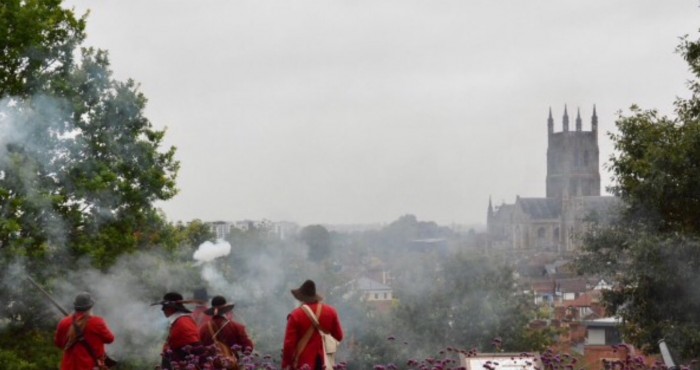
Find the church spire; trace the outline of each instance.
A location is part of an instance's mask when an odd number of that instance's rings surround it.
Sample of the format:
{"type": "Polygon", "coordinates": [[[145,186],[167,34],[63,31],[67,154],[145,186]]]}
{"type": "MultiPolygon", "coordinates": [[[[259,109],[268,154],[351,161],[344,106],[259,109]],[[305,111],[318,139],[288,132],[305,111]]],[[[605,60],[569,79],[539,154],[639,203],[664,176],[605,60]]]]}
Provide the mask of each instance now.
{"type": "Polygon", "coordinates": [[[565,108],[563,118],[563,130],[564,132],[568,132],[569,130],[569,118],[567,110],[567,106],[565,104],[565,108]]]}
{"type": "Polygon", "coordinates": [[[582,123],[580,115],[580,108],[577,108],[577,114],[575,122],[576,122],[576,131],[581,131],[582,129],[582,123]]]}
{"type": "Polygon", "coordinates": [[[491,195],[489,197],[489,201],[487,213],[487,223],[490,222],[493,217],[494,213],[494,211],[493,209],[491,195]]]}
{"type": "Polygon", "coordinates": [[[551,106],[549,108],[549,115],[547,121],[548,129],[548,133],[549,135],[553,134],[554,126],[554,119],[553,121],[551,106]]]}
{"type": "Polygon", "coordinates": [[[593,132],[597,132],[598,124],[598,119],[596,111],[596,107],[594,103],[593,112],[593,114],[591,120],[592,126],[592,130],[593,132]]]}

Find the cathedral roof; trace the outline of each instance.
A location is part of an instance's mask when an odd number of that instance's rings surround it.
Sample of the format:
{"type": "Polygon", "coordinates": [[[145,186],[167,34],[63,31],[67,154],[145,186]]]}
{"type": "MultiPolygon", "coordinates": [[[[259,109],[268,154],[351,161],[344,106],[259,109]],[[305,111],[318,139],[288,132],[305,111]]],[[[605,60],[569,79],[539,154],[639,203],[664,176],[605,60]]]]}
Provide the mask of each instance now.
{"type": "Polygon", "coordinates": [[[561,207],[560,202],[555,198],[518,198],[517,202],[524,213],[530,216],[531,219],[551,219],[558,218],[561,213],[561,207]]]}
{"type": "Polygon", "coordinates": [[[617,207],[621,206],[622,204],[619,198],[611,196],[590,196],[586,197],[580,197],[582,206],[580,210],[582,216],[586,217],[591,216],[597,218],[598,221],[605,223],[610,222],[611,218],[615,217],[616,213],[615,211],[617,207]]]}
{"type": "Polygon", "coordinates": [[[494,213],[494,220],[501,222],[511,221],[511,217],[514,209],[514,205],[512,204],[505,204],[505,203],[497,207],[494,213]]]}

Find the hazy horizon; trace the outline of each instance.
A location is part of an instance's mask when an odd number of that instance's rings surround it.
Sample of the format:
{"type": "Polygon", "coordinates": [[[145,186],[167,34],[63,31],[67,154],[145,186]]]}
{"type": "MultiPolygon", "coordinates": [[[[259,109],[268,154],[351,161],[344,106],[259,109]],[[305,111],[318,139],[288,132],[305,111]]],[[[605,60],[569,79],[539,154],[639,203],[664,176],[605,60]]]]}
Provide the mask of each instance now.
{"type": "MultiPolygon", "coordinates": [[[[89,8],[86,45],[108,50],[116,79],[136,79],[149,102],[145,113],[157,128],[168,127],[164,144],[176,146],[181,168],[178,179],[179,195],[160,205],[171,221],[263,219],[295,221],[300,224],[355,224],[388,223],[407,213],[440,224],[484,224],[489,197],[497,204],[514,202],[516,195],[531,197],[545,196],[547,113],[551,106],[558,132],[566,103],[572,124],[580,107],[584,130],[589,130],[593,104],[598,112],[601,167],[613,152],[606,132],[613,130],[616,113],[634,104],[669,114],[675,97],[688,95],[686,81],[690,76],[686,64],[674,51],[682,35],[698,36],[698,2],[692,0],[591,2],[561,1],[411,1],[211,1],[205,3],[157,0],[147,2],[70,0],[64,3],[81,14],[89,8]]],[[[602,191],[611,175],[601,168],[602,191]]]]}

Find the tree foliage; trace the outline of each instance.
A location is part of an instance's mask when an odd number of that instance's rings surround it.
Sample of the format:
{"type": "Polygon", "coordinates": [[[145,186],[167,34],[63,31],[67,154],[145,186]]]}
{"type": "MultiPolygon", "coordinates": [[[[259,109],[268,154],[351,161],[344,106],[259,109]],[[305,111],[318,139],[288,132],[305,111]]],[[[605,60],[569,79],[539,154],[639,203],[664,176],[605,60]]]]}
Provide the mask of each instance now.
{"type": "Polygon", "coordinates": [[[92,266],[104,271],[114,265],[120,255],[164,246],[171,250],[195,236],[184,235],[190,229],[178,229],[169,224],[154,203],[176,195],[175,180],[179,165],[174,158],[175,148],[163,148],[164,131],[154,128],[144,114],[146,100],[135,81],[118,81],[113,78],[107,52],[94,49],[79,49],[85,37],[85,16],[76,16],[72,10],[64,8],[61,0],[7,0],[0,4],[0,173],[0,263],[3,267],[0,279],[0,338],[3,349],[0,353],[3,365],[24,369],[44,369],[54,367],[61,351],[52,347],[50,339],[55,327],[55,317],[47,314],[47,305],[23,279],[27,270],[50,291],[58,277],[65,277],[73,270],[92,266]],[[21,273],[9,273],[10,266],[21,265],[21,273]]]}
{"type": "Polygon", "coordinates": [[[316,262],[322,261],[330,255],[331,249],[330,245],[331,241],[330,235],[327,229],[321,225],[310,225],[301,229],[299,237],[308,247],[308,256],[309,260],[316,262]]]}
{"type": "Polygon", "coordinates": [[[0,244],[6,253],[34,258],[58,257],[73,257],[90,256],[97,266],[105,267],[113,263],[118,255],[163,242],[167,228],[164,219],[153,205],[155,201],[169,199],[176,193],[175,178],[179,164],[174,159],[174,147],[161,151],[164,131],[155,129],[143,113],[147,101],[133,81],[122,82],[112,79],[107,52],[83,48],[80,60],[76,62],[65,48],[74,47],[83,39],[84,20],[74,18],[70,11],[60,8],[60,2],[10,2],[2,8],[2,22],[13,25],[2,41],[8,51],[0,66],[6,83],[1,106],[3,114],[0,118],[4,139],[0,148],[0,244]]]}
{"type": "Polygon", "coordinates": [[[611,188],[624,202],[619,219],[610,226],[593,228],[585,240],[584,252],[579,261],[584,271],[614,276],[619,286],[603,296],[611,313],[621,316],[624,322],[622,329],[625,337],[633,343],[655,352],[657,340],[664,338],[686,358],[700,353],[700,294],[696,293],[700,275],[700,40],[693,41],[685,37],[678,49],[695,77],[689,84],[691,95],[688,99],[676,99],[674,117],[661,116],[656,110],[643,110],[634,105],[629,116],[620,115],[616,123],[619,133],[611,135],[616,151],[609,164],[616,184],[611,188]]]}
{"type": "Polygon", "coordinates": [[[77,18],[72,11],[61,7],[62,0],[4,0],[0,6],[0,65],[0,96],[8,96],[27,97],[36,92],[59,88],[61,80],[68,74],[74,63],[73,54],[78,45],[84,40],[85,16],[77,18]]]}
{"type": "Polygon", "coordinates": [[[423,258],[421,266],[405,273],[415,274],[416,279],[406,278],[397,291],[401,298],[396,318],[401,322],[397,327],[410,328],[411,341],[423,346],[430,341],[437,350],[442,346],[453,346],[461,348],[490,348],[494,338],[499,337],[503,339],[503,349],[510,351],[527,351],[543,349],[538,347],[549,343],[545,337],[538,343],[532,342],[527,326],[534,317],[535,307],[528,296],[516,293],[515,282],[512,269],[497,261],[483,256],[458,253],[447,257],[433,266],[429,262],[432,258],[423,258]],[[424,270],[416,274],[416,270],[424,270]]]}

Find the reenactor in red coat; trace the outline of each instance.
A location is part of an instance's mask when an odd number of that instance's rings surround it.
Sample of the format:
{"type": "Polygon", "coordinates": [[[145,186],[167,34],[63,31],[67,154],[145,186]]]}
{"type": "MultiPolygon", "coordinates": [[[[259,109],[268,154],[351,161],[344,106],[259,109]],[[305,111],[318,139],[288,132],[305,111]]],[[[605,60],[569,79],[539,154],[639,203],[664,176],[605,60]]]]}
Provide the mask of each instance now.
{"type": "Polygon", "coordinates": [[[206,304],[206,302],[209,298],[208,296],[207,289],[202,287],[203,288],[198,288],[193,291],[193,300],[197,301],[192,313],[191,314],[197,325],[199,327],[211,319],[212,318],[204,313],[209,308],[206,304]]]}
{"type": "Polygon", "coordinates": [[[213,345],[215,340],[224,344],[231,348],[240,347],[241,352],[250,354],[254,348],[254,344],[246,332],[245,326],[233,320],[229,314],[232,310],[235,304],[227,304],[226,299],[222,296],[214,296],[211,301],[211,307],[203,312],[207,315],[213,318],[200,326],[200,337],[203,345],[213,345]]]}
{"type": "Polygon", "coordinates": [[[321,332],[329,335],[339,342],[343,339],[343,332],[338,314],[332,306],[322,303],[322,297],[316,293],[315,283],[311,280],[306,280],[300,288],[291,290],[292,295],[303,304],[291,312],[288,317],[283,349],[282,364],[282,370],[297,370],[306,365],[312,370],[324,370],[328,366],[325,347],[321,332]],[[315,318],[318,324],[317,328],[311,315],[315,318]]]}
{"type": "Polygon", "coordinates": [[[75,313],[62,319],[58,325],[54,340],[56,346],[63,349],[63,357],[61,363],[61,370],[91,370],[106,359],[105,345],[113,342],[115,338],[103,318],[91,315],[94,302],[89,293],[84,292],[77,295],[74,300],[75,313]]]}
{"type": "Polygon", "coordinates": [[[171,362],[184,360],[188,354],[187,347],[194,347],[200,345],[200,340],[199,331],[194,319],[190,316],[191,311],[184,307],[182,295],[176,292],[170,292],[165,294],[162,301],[158,302],[162,307],[162,310],[169,322],[169,334],[163,348],[162,359],[162,369],[171,369],[171,362]]]}

